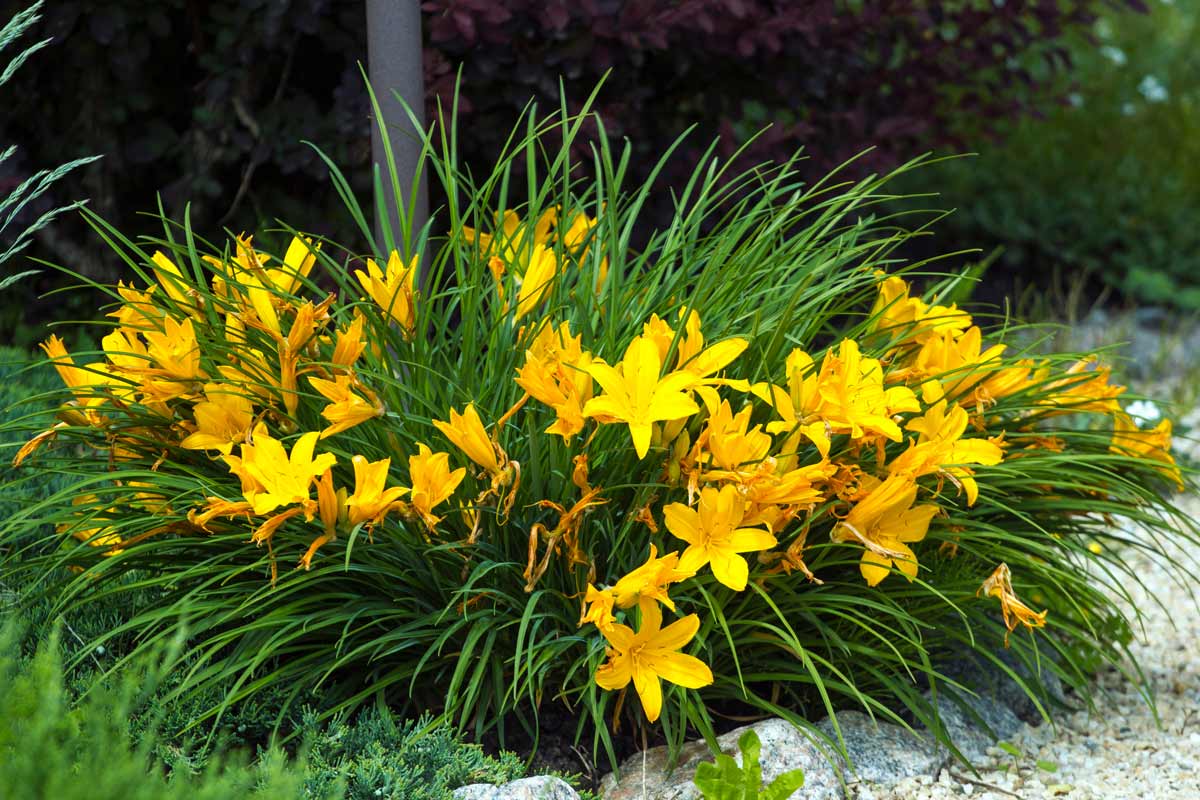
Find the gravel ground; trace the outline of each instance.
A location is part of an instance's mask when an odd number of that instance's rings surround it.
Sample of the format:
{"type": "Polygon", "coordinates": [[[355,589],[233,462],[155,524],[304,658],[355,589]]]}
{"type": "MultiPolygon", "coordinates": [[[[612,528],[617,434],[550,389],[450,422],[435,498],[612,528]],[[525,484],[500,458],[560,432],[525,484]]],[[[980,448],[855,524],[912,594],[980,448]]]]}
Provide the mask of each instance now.
{"type": "MultiPolygon", "coordinates": [[[[1137,555],[1134,561],[1146,585],[1129,587],[1135,601],[1145,616],[1145,629],[1131,648],[1155,693],[1158,718],[1136,689],[1114,668],[1096,677],[1099,713],[1083,711],[1060,717],[1056,726],[1024,727],[1008,740],[1022,755],[1016,756],[992,747],[977,776],[958,764],[942,769],[938,777],[918,776],[884,788],[862,783],[852,787],[854,800],[945,800],[968,797],[984,800],[1059,798],[1086,800],[1200,800],[1200,614],[1194,601],[1173,582],[1167,571],[1137,555]],[[1039,767],[1038,762],[1056,767],[1053,771],[1039,767]]],[[[1193,575],[1200,575],[1200,558],[1175,547],[1171,556],[1192,566],[1193,575]]],[[[1200,497],[1183,498],[1180,506],[1193,516],[1200,515],[1200,497]]]]}

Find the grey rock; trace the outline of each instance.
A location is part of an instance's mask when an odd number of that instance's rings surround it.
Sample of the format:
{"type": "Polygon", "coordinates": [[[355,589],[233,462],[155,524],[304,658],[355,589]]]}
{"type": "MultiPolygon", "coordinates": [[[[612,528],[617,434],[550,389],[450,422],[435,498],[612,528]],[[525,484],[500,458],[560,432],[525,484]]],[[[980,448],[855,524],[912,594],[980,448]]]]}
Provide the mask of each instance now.
{"type": "Polygon", "coordinates": [[[545,776],[537,776],[520,779],[499,786],[488,784],[473,784],[456,789],[451,793],[456,800],[579,800],[579,796],[571,786],[560,778],[545,776]]]}
{"type": "MultiPolygon", "coordinates": [[[[937,693],[937,712],[949,738],[956,746],[967,761],[974,763],[986,759],[986,749],[997,741],[1007,738],[1021,728],[1022,722],[1008,706],[1001,705],[993,699],[953,692],[948,687],[944,687],[937,693]]],[[[943,747],[940,751],[949,756],[949,750],[943,747]]],[[[927,691],[925,696],[931,699],[931,693],[927,691]]]]}
{"type": "MultiPolygon", "coordinates": [[[[978,695],[979,699],[990,705],[1008,708],[1021,721],[1037,724],[1042,718],[1035,703],[1020,685],[998,666],[974,652],[964,649],[943,667],[944,674],[978,695]]],[[[1046,699],[1059,704],[1066,704],[1066,699],[1063,687],[1057,675],[1046,665],[1039,674],[1035,674],[1006,649],[997,653],[999,659],[1031,688],[1041,692],[1043,703],[1046,699]]],[[[1011,721],[1005,716],[996,722],[1006,724],[1011,721]]]]}
{"type": "MultiPolygon", "coordinates": [[[[837,723],[841,730],[850,762],[847,781],[855,778],[877,784],[890,784],[905,778],[923,774],[933,775],[944,759],[930,736],[911,732],[897,725],[874,720],[862,712],[844,711],[836,714],[837,723]]],[[[831,720],[827,718],[816,726],[831,738],[837,740],[831,720]]]]}
{"type": "MultiPolygon", "coordinates": [[[[762,744],[760,761],[764,783],[768,784],[781,773],[802,768],[805,776],[805,786],[793,793],[792,800],[837,800],[842,797],[841,781],[823,750],[834,752],[815,734],[803,732],[784,720],[773,718],[727,732],[716,740],[720,750],[742,763],[737,741],[747,729],[754,728],[762,744]]],[[[608,800],[698,800],[702,796],[692,781],[699,763],[713,760],[713,755],[703,740],[685,744],[677,767],[668,774],[667,748],[663,747],[652,748],[627,759],[619,771],[619,780],[614,773],[606,776],[601,785],[602,796],[608,800]]]]}

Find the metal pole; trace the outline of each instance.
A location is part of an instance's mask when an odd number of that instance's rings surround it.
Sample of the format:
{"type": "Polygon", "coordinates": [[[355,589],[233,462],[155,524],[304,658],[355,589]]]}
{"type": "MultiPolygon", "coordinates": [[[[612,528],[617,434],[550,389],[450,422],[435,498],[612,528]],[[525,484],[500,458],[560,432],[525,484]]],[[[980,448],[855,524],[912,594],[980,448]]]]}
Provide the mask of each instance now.
{"type": "MultiPolygon", "coordinates": [[[[390,181],[379,126],[372,124],[372,161],[380,169],[393,231],[400,240],[400,208],[406,207],[421,150],[420,140],[407,113],[395,95],[400,94],[424,127],[424,94],[420,0],[366,0],[369,78],[379,103],[389,142],[394,153],[402,196],[396,198],[390,181]]],[[[423,174],[413,216],[409,221],[414,237],[428,217],[428,204],[425,180],[423,174]]],[[[404,256],[408,256],[414,242],[396,241],[404,256]]],[[[381,220],[376,220],[376,231],[382,247],[381,220]]]]}

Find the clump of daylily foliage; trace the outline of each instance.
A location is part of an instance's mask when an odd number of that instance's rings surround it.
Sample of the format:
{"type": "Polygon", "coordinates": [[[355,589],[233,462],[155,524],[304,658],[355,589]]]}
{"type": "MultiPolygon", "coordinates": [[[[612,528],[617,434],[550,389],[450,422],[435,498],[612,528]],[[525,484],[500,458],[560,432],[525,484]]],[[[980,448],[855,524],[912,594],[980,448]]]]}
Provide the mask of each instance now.
{"type": "MultiPolygon", "coordinates": [[[[193,644],[186,688],[223,683],[231,702],[269,686],[324,687],[330,714],[375,696],[412,711],[432,709],[480,733],[517,724],[536,734],[538,716],[552,708],[577,716],[579,735],[615,754],[614,733],[656,723],[675,745],[691,730],[712,733],[714,715],[773,713],[797,720],[848,703],[901,721],[901,708],[937,727],[924,687],[954,688],[938,671],[947,654],[968,647],[995,661],[1006,646],[1029,668],[1022,686],[1040,701],[1039,670],[1081,686],[1099,658],[1119,662],[1129,625],[1105,591],[1123,591],[1125,548],[1150,547],[1122,518],[1164,533],[1175,523],[1169,497],[1184,481],[1169,452],[1170,422],[1146,430],[1123,409],[1123,390],[1096,357],[1017,350],[998,325],[955,304],[964,282],[896,261],[892,252],[909,234],[871,215],[883,180],[801,186],[786,167],[734,179],[706,169],[680,194],[677,218],[638,247],[631,243],[645,186],[624,190],[610,153],[597,154],[602,181],[568,182],[567,148],[514,200],[509,160],[480,185],[455,172],[452,152],[428,161],[451,201],[424,228],[376,238],[353,199],[346,197],[369,245],[365,254],[295,232],[277,254],[245,234],[215,246],[170,223],[163,239],[135,243],[93,220],[130,266],[130,281],[112,287],[98,352],[80,353],[52,335],[43,350],[69,390],[55,426],[28,438],[13,459],[25,470],[71,471],[77,485],[22,513],[6,530],[13,567],[42,584],[61,575],[63,608],[137,591],[151,595],[111,637],[145,648],[184,627],[193,644]],[[19,533],[46,521],[55,529],[36,542],[19,533]]],[[[517,149],[526,170],[537,166],[534,137],[517,149]]]]}

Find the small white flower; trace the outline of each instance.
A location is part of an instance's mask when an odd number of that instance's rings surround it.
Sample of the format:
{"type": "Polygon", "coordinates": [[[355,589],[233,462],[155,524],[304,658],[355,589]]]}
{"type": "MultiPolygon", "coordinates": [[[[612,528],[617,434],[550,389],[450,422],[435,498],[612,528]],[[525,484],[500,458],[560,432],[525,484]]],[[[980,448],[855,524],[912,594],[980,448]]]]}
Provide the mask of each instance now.
{"type": "Polygon", "coordinates": [[[1124,65],[1127,61],[1127,57],[1123,50],[1113,45],[1105,45],[1100,48],[1100,53],[1118,66],[1124,65]]]}
{"type": "Polygon", "coordinates": [[[1149,422],[1153,422],[1161,418],[1161,412],[1155,403],[1147,400],[1138,400],[1131,403],[1125,410],[1131,417],[1149,422]]]}
{"type": "Polygon", "coordinates": [[[1138,90],[1148,102],[1162,102],[1168,99],[1169,93],[1165,85],[1156,77],[1152,75],[1146,75],[1138,85],[1138,90]]]}

